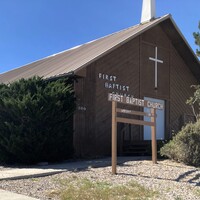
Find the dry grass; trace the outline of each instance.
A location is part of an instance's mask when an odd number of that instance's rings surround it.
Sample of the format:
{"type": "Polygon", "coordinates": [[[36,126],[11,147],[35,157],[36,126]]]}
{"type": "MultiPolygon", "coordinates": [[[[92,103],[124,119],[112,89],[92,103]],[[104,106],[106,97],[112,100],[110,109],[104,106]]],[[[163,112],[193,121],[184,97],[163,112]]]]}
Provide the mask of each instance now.
{"type": "Polygon", "coordinates": [[[200,189],[196,189],[195,191],[195,195],[199,197],[200,197],[200,189]]]}
{"type": "Polygon", "coordinates": [[[76,177],[72,178],[63,180],[59,180],[61,185],[63,189],[62,189],[58,191],[53,191],[50,195],[51,197],[57,195],[55,196],[59,196],[61,200],[115,200],[132,200],[136,199],[138,200],[155,199],[159,192],[155,192],[145,188],[137,183],[138,182],[129,182],[128,184],[124,185],[113,185],[109,183],[105,182],[93,181],[86,179],[80,179],[76,177]]]}

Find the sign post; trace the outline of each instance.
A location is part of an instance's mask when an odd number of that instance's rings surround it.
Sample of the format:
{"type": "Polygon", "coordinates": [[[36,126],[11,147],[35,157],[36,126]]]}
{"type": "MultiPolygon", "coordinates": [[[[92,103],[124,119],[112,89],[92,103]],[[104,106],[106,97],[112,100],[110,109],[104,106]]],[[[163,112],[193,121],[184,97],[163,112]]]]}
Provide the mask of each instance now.
{"type": "Polygon", "coordinates": [[[116,168],[117,162],[117,124],[118,122],[123,123],[125,123],[137,125],[144,125],[151,126],[151,130],[152,148],[152,160],[155,165],[157,162],[157,152],[156,131],[156,109],[164,109],[164,105],[160,103],[152,102],[147,100],[139,99],[131,97],[126,97],[119,95],[111,93],[109,93],[108,96],[108,100],[113,102],[112,103],[112,174],[116,174],[117,172],[116,168]],[[117,108],[117,103],[127,104],[129,105],[136,106],[152,108],[150,113],[146,112],[136,111],[117,108]],[[148,121],[133,119],[126,117],[118,117],[117,114],[118,113],[129,115],[146,116],[151,118],[151,121],[148,121]]]}
{"type": "Polygon", "coordinates": [[[151,122],[155,125],[151,126],[151,132],[152,148],[152,158],[153,164],[156,164],[157,162],[157,148],[156,133],[156,110],[157,109],[153,108],[151,110],[151,116],[152,114],[151,118],[151,122]]]}
{"type": "Polygon", "coordinates": [[[112,102],[112,174],[116,174],[117,172],[116,173],[117,157],[117,127],[116,116],[116,112],[117,102],[113,101],[112,102]]]}

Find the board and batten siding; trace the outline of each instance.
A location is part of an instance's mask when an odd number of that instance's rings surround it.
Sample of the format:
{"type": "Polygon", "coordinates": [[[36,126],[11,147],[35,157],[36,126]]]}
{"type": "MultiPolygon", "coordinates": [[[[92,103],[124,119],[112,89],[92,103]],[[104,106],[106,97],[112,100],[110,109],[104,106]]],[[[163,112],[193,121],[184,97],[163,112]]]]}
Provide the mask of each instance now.
{"type": "MultiPolygon", "coordinates": [[[[143,99],[144,97],[165,100],[165,140],[171,136],[171,131],[181,116],[185,114],[192,114],[192,110],[185,102],[194,93],[190,86],[198,83],[189,68],[173,46],[171,41],[161,27],[158,25],[125,43],[95,61],[79,71],[77,74],[79,76],[78,81],[74,83],[74,87],[77,99],[77,109],[74,118],[74,143],[76,155],[86,157],[106,155],[110,155],[111,151],[111,102],[108,101],[108,93],[114,92],[120,94],[132,95],[137,98],[143,99]],[[158,47],[158,59],[163,60],[163,63],[158,65],[158,88],[155,90],[155,63],[148,58],[155,57],[155,47],[158,47]],[[115,88],[110,88],[105,86],[116,84],[129,87],[124,91],[115,88]]],[[[125,139],[126,140],[138,142],[143,140],[143,127],[139,126],[120,124],[119,122],[118,127],[118,153],[125,139]],[[124,139],[122,141],[122,135],[124,139]]],[[[120,105],[122,108],[133,109],[133,107],[120,105]]],[[[135,110],[142,110],[142,108],[134,107],[135,110]]]]}
{"type": "Polygon", "coordinates": [[[141,70],[140,77],[141,96],[142,98],[146,96],[151,98],[167,100],[169,99],[169,92],[170,86],[169,82],[170,66],[169,60],[170,56],[170,41],[169,39],[164,32],[159,26],[157,26],[147,31],[141,35],[141,55],[140,59],[141,67],[140,65],[141,70]],[[158,63],[158,87],[159,88],[155,89],[155,62],[150,60],[149,57],[155,58],[155,47],[159,48],[158,49],[158,59],[163,61],[163,63],[158,63]]]}
{"type": "Polygon", "coordinates": [[[190,86],[199,83],[190,70],[189,66],[187,66],[182,57],[178,53],[169,39],[161,27],[157,26],[141,35],[142,40],[141,55],[141,71],[140,76],[142,76],[140,85],[141,89],[141,97],[147,96],[152,98],[161,99],[165,100],[166,106],[165,122],[166,124],[166,131],[165,135],[167,140],[171,136],[171,132],[175,129],[176,131],[180,129],[183,124],[182,119],[183,115],[193,115],[192,111],[190,106],[186,104],[186,100],[191,96],[192,96],[194,91],[190,86]],[[158,48],[158,59],[163,60],[163,64],[158,64],[158,89],[155,91],[152,80],[154,76],[154,67],[155,63],[149,60],[149,55],[154,58],[154,49],[156,45],[158,48]]]}
{"type": "Polygon", "coordinates": [[[74,142],[75,152],[76,156],[80,157],[84,157],[92,155],[91,154],[92,149],[95,149],[95,142],[94,138],[95,134],[95,92],[96,90],[95,85],[95,81],[94,72],[95,68],[91,65],[84,69],[83,68],[83,72],[79,73],[80,76],[74,84],[74,88],[76,96],[77,104],[77,108],[75,112],[74,119],[74,142]]]}
{"type": "MultiPolygon", "coordinates": [[[[76,149],[76,154],[79,155],[89,156],[104,155],[109,155],[111,147],[111,102],[108,101],[108,92],[124,93],[132,95],[138,98],[139,94],[139,37],[138,37],[119,47],[96,61],[88,66],[86,70],[85,76],[83,75],[79,78],[77,83],[75,83],[75,91],[77,99],[78,106],[82,107],[86,107],[86,110],[77,109],[74,119],[74,125],[75,129],[74,134],[74,145],[76,149]],[[124,91],[117,89],[106,88],[104,83],[113,84],[117,84],[129,87],[128,91],[124,91]],[[116,77],[113,81],[108,80],[99,77],[100,72],[103,75],[113,76],[116,77]]],[[[120,124],[119,126],[119,132],[120,130],[120,124]]]]}
{"type": "Polygon", "coordinates": [[[193,113],[191,108],[187,103],[186,105],[186,100],[193,95],[194,90],[191,87],[191,85],[195,85],[199,83],[192,73],[189,68],[184,61],[182,57],[181,57],[173,46],[171,46],[171,50],[170,69],[170,127],[171,131],[177,131],[177,130],[182,124],[180,120],[185,114],[188,115],[193,115],[193,113]]]}
{"type": "Polygon", "coordinates": [[[156,99],[160,99],[165,101],[165,138],[168,138],[169,132],[168,134],[169,128],[169,117],[170,84],[170,45],[171,41],[165,33],[160,26],[155,26],[157,27],[152,28],[141,35],[141,47],[140,66],[141,70],[140,77],[140,90],[141,92],[140,97],[142,98],[147,97],[156,99]],[[163,61],[163,63],[158,63],[158,86],[155,90],[155,62],[151,61],[149,57],[155,58],[155,50],[156,46],[158,51],[158,59],[163,61]]]}
{"type": "MultiPolygon", "coordinates": [[[[110,154],[111,146],[111,102],[108,102],[108,93],[113,92],[133,95],[135,97],[139,97],[139,75],[138,77],[139,71],[139,37],[138,37],[126,43],[97,61],[96,64],[96,115],[96,137],[97,141],[96,144],[98,153],[100,154],[102,153],[107,155],[110,154]],[[115,89],[104,88],[106,82],[113,84],[118,84],[130,87],[128,91],[122,91],[115,89]],[[101,73],[112,76],[116,77],[116,81],[107,81],[103,79],[99,78],[99,73],[101,73]]],[[[120,146],[121,130],[125,126],[118,124],[118,147],[120,146]]],[[[138,135],[140,131],[135,131],[135,134],[138,135]]]]}

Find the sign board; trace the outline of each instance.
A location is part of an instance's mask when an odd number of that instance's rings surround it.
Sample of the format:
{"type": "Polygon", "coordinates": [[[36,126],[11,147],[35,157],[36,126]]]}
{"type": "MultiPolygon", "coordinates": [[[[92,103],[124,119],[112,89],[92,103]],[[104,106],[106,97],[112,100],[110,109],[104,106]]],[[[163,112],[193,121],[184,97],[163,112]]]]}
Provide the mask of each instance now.
{"type": "Polygon", "coordinates": [[[152,160],[155,165],[157,162],[157,154],[156,133],[156,109],[164,109],[164,105],[161,103],[153,102],[146,100],[131,97],[127,97],[111,93],[109,93],[108,96],[108,101],[112,101],[112,174],[116,174],[117,156],[117,124],[118,122],[131,124],[138,125],[143,125],[150,126],[151,128],[152,148],[152,160]],[[138,111],[123,109],[117,108],[117,103],[121,103],[130,105],[135,106],[137,106],[151,108],[151,112],[150,113],[138,111]],[[125,117],[118,117],[117,115],[118,113],[122,113],[128,115],[133,115],[146,116],[151,118],[150,122],[148,121],[133,119],[125,117]]]}
{"type": "Polygon", "coordinates": [[[132,97],[119,95],[117,94],[109,93],[108,96],[108,101],[113,101],[125,104],[129,104],[130,105],[144,107],[157,109],[162,110],[164,109],[164,105],[158,102],[152,102],[148,100],[145,100],[132,97]]]}

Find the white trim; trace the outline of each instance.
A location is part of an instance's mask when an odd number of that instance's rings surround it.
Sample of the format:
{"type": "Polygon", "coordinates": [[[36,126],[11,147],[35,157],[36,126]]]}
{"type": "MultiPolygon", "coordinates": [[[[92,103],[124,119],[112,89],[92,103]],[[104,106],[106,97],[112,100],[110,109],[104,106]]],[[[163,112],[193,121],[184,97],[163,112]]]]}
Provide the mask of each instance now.
{"type": "Polygon", "coordinates": [[[158,59],[158,49],[159,48],[155,47],[155,58],[149,57],[149,61],[150,60],[155,62],[155,88],[159,87],[158,86],[158,63],[163,63],[163,61],[158,59]]]}

